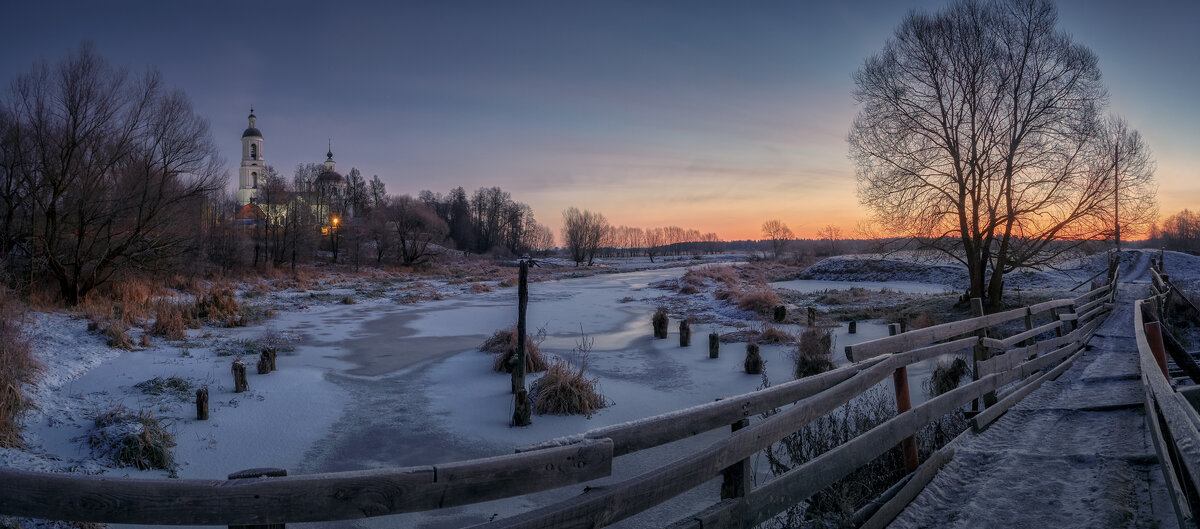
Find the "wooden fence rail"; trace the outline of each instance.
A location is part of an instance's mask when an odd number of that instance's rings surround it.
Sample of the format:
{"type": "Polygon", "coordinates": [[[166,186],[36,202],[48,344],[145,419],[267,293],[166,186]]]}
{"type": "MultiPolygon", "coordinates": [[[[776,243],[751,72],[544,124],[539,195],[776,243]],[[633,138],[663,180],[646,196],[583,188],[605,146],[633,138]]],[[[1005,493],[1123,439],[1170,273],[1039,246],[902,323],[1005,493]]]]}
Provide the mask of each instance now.
{"type": "Polygon", "coordinates": [[[1134,328],[1138,349],[1147,425],[1157,454],[1180,527],[1197,528],[1197,511],[1200,507],[1200,413],[1173,385],[1168,373],[1166,348],[1163,339],[1164,333],[1160,326],[1165,322],[1165,316],[1171,297],[1177,295],[1167,279],[1151,268],[1151,288],[1154,295],[1145,300],[1136,300],[1134,308],[1134,328]]]}
{"type": "MultiPolygon", "coordinates": [[[[600,527],[633,516],[724,474],[727,480],[747,478],[733,475],[749,457],[851,401],[912,364],[973,349],[978,351],[975,380],[899,413],[894,418],[760,486],[723,487],[727,497],[702,512],[678,521],[676,527],[748,527],[771,518],[852,472],[931,423],[987,395],[997,400],[972,419],[975,429],[982,429],[1040,384],[1062,372],[1076,359],[1111,307],[1118,274],[1111,272],[1111,282],[1083,295],[934,326],[846,347],[846,356],[854,363],[825,373],[738,396],[624,424],[609,426],[519,449],[517,454],[434,466],[240,480],[145,480],[38,473],[0,469],[0,514],[91,522],[212,525],[280,523],[352,519],[464,505],[563,487],[611,475],[613,458],[733,425],[730,435],[678,460],[617,483],[597,487],[580,496],[485,524],[481,527],[600,527]],[[747,425],[748,419],[772,410],[779,411],[747,425]],[[1034,327],[1034,317],[1048,316],[1049,322],[1034,327]]],[[[910,497],[953,452],[939,451],[935,465],[921,464],[898,498],[910,497]]],[[[898,512],[893,500],[881,513],[898,512]]],[[[870,523],[886,524],[878,513],[870,523]]]]}

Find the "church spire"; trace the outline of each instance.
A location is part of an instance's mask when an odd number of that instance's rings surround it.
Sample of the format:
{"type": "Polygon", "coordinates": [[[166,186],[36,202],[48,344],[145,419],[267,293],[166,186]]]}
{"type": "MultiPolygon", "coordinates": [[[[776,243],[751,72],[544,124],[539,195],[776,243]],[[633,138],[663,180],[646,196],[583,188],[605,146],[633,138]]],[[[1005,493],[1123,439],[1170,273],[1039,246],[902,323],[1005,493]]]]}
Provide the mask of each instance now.
{"type": "Polygon", "coordinates": [[[333,172],[335,166],[335,162],[333,158],[331,143],[331,139],[330,137],[328,147],[327,158],[324,164],[328,171],[333,172]]]}

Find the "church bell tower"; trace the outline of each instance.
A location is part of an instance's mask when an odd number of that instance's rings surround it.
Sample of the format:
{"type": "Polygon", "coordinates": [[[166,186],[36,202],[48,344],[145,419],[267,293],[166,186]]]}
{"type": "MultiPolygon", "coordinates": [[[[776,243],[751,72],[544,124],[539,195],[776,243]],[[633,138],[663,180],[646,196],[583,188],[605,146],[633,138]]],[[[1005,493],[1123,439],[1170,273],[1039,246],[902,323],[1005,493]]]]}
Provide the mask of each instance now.
{"type": "Polygon", "coordinates": [[[256,117],[252,108],[248,117],[249,125],[242,135],[242,159],[239,171],[239,178],[238,201],[240,206],[256,201],[259,187],[263,184],[265,177],[265,163],[263,159],[262,147],[263,139],[260,131],[256,127],[256,117]]]}

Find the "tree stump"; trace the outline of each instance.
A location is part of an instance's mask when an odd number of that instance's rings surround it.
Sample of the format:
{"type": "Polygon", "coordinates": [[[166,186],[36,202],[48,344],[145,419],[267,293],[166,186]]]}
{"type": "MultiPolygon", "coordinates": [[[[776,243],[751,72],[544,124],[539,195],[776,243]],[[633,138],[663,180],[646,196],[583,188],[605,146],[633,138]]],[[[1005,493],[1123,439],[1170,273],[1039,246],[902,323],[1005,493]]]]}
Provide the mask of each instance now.
{"type": "Polygon", "coordinates": [[[856,326],[857,322],[853,320],[851,320],[848,324],[848,334],[856,334],[856,326]]]}
{"type": "Polygon", "coordinates": [[[810,327],[814,325],[816,320],[817,313],[815,307],[807,307],[807,323],[810,327]]]}
{"type": "Polygon", "coordinates": [[[270,364],[267,355],[264,350],[264,352],[260,354],[259,359],[257,363],[257,373],[261,375],[270,373],[270,364]]]}
{"type": "Polygon", "coordinates": [[[522,388],[515,393],[515,401],[514,412],[512,420],[512,426],[521,427],[531,425],[531,403],[528,397],[528,393],[526,389],[522,388]]]}
{"type": "Polygon", "coordinates": [[[691,337],[690,325],[687,319],[681,319],[679,325],[679,342],[681,347],[688,347],[690,344],[690,335],[691,337]]]}
{"type": "Polygon", "coordinates": [[[269,361],[269,368],[271,372],[277,370],[277,366],[276,362],[277,358],[277,349],[273,347],[263,349],[263,353],[266,354],[269,361]]]}
{"type": "Polygon", "coordinates": [[[196,390],[196,406],[197,420],[209,420],[208,395],[208,390],[207,386],[203,386],[196,390]]]}
{"type": "Polygon", "coordinates": [[[720,338],[718,333],[714,332],[709,334],[709,355],[711,359],[715,359],[719,357],[720,338]]]}
{"type": "Polygon", "coordinates": [[[232,365],[232,371],[234,379],[234,392],[239,393],[247,391],[248,387],[246,375],[246,367],[241,359],[235,359],[232,365]]]}
{"type": "Polygon", "coordinates": [[[786,319],[787,313],[786,305],[781,305],[774,308],[774,321],[778,323],[782,323],[786,319]]]}
{"type": "Polygon", "coordinates": [[[744,363],[745,372],[749,374],[762,374],[763,361],[759,353],[759,346],[754,343],[748,343],[746,347],[746,357],[744,363]]]}
{"type": "Polygon", "coordinates": [[[663,339],[667,338],[669,321],[666,308],[664,307],[659,307],[656,311],[652,319],[653,332],[656,339],[663,339]]]}

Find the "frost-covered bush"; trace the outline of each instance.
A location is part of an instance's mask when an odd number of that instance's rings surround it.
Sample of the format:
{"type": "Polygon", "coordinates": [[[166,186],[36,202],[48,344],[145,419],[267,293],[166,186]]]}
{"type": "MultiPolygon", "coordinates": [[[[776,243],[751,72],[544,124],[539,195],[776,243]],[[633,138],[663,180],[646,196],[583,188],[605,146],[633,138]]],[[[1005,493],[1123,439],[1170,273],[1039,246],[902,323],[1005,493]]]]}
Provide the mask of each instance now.
{"type": "Polygon", "coordinates": [[[748,292],[740,296],[737,301],[739,308],[762,315],[767,316],[772,315],[775,308],[783,303],[782,299],[778,295],[775,291],[767,287],[761,287],[748,292]]]}
{"type": "Polygon", "coordinates": [[[133,412],[121,406],[98,415],[95,420],[93,430],[88,434],[87,443],[97,456],[107,458],[120,466],[132,466],[141,470],[156,469],[173,470],[176,466],[171,450],[176,445],[173,434],[148,410],[133,412]]]}
{"type": "MultiPolygon", "coordinates": [[[[517,364],[517,334],[515,329],[499,329],[481,345],[479,349],[484,352],[494,354],[493,369],[498,372],[511,373],[517,364]]],[[[531,336],[527,334],[525,347],[526,373],[531,373],[545,371],[548,365],[540,350],[539,346],[545,335],[545,329],[539,329],[535,335],[531,336]]]]}
{"type": "Polygon", "coordinates": [[[531,389],[532,409],[535,414],[582,414],[590,417],[595,411],[608,406],[607,400],[598,391],[598,379],[586,376],[586,362],[580,363],[577,367],[562,359],[554,358],[545,374],[534,382],[531,389]]]}
{"type": "Polygon", "coordinates": [[[822,373],[833,369],[835,365],[832,360],[832,352],[834,339],[829,329],[823,328],[810,327],[801,333],[799,342],[796,349],[792,351],[792,359],[794,363],[795,377],[801,378],[822,373]]]}

